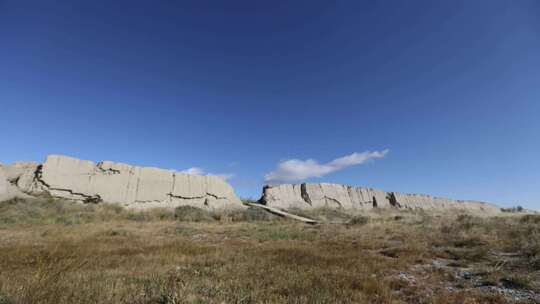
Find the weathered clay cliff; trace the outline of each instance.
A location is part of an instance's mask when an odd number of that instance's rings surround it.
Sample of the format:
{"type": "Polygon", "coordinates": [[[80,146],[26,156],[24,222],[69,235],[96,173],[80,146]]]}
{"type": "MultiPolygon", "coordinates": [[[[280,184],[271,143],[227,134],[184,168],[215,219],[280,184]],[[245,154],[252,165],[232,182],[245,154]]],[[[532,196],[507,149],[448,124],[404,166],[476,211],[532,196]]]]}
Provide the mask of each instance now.
{"type": "Polygon", "coordinates": [[[188,205],[204,208],[217,209],[244,208],[231,186],[219,177],[193,175],[150,167],[141,167],[107,161],[95,163],[90,161],[57,155],[50,155],[43,164],[33,163],[18,163],[0,166],[0,200],[29,195],[38,195],[47,194],[53,197],[85,202],[96,202],[117,203],[130,208],[173,207],[188,205]]]}
{"type": "Polygon", "coordinates": [[[419,194],[406,194],[395,192],[386,192],[381,190],[337,184],[320,183],[314,184],[302,183],[304,184],[285,184],[274,186],[264,186],[263,193],[260,202],[269,206],[283,209],[296,208],[302,209],[321,208],[340,208],[348,210],[355,209],[384,208],[409,209],[436,210],[448,210],[453,209],[462,210],[477,211],[487,213],[495,213],[500,212],[500,208],[494,205],[482,202],[466,200],[455,200],[419,194]]]}
{"type": "MultiPolygon", "coordinates": [[[[117,203],[130,208],[175,207],[185,205],[211,209],[224,209],[245,208],[234,192],[231,186],[219,177],[193,175],[150,167],[141,167],[107,161],[97,163],[59,155],[50,155],[43,164],[32,162],[20,162],[9,165],[0,165],[0,201],[16,197],[24,197],[44,195],[84,202],[93,202],[117,203]]],[[[449,210],[453,209],[494,213],[500,212],[499,208],[491,204],[476,201],[448,199],[418,194],[407,194],[336,184],[321,183],[315,184],[305,183],[301,184],[287,184],[264,187],[260,202],[268,206],[283,209],[297,208],[301,209],[322,208],[340,208],[346,210],[381,208],[436,210],[449,210]]]]}

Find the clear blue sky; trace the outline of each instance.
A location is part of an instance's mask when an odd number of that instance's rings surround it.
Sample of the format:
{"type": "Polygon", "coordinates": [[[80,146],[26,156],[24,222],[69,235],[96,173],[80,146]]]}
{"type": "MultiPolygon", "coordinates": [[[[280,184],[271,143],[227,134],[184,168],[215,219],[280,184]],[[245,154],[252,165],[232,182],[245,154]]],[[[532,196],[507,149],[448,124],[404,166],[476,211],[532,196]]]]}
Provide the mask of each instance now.
{"type": "Polygon", "coordinates": [[[54,152],[92,160],[109,160],[181,170],[197,166],[210,173],[235,174],[229,181],[242,197],[258,197],[265,178],[289,165],[298,182],[305,180],[344,183],[397,191],[425,193],[456,198],[475,199],[540,209],[540,0],[374,1],[46,1],[0,0],[0,121],[1,135],[0,162],[8,163],[17,160],[40,160],[54,152]],[[365,151],[372,151],[372,160],[362,163],[365,151]]]}

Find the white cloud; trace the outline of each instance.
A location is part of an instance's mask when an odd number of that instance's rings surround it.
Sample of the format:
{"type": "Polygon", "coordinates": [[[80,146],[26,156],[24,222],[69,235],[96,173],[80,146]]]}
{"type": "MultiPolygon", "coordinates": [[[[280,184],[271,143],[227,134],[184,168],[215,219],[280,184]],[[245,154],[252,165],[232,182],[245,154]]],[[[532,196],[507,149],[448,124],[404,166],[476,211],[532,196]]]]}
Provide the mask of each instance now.
{"type": "Polygon", "coordinates": [[[277,169],[265,175],[265,182],[272,183],[276,183],[288,181],[294,181],[303,180],[314,177],[321,177],[327,174],[343,169],[347,167],[361,164],[371,159],[384,157],[389,151],[388,149],[381,151],[367,151],[360,153],[355,152],[349,155],[338,158],[324,164],[320,164],[317,160],[311,159],[304,160],[294,159],[285,160],[278,163],[277,169]]]}
{"type": "Polygon", "coordinates": [[[199,167],[193,167],[186,169],[179,172],[193,175],[208,176],[215,176],[220,178],[226,181],[234,177],[235,175],[236,174],[228,173],[206,173],[205,170],[199,167]]]}
{"type": "Polygon", "coordinates": [[[183,170],[180,172],[183,173],[195,175],[204,175],[204,173],[205,173],[203,169],[199,167],[191,167],[191,168],[183,170]]]}

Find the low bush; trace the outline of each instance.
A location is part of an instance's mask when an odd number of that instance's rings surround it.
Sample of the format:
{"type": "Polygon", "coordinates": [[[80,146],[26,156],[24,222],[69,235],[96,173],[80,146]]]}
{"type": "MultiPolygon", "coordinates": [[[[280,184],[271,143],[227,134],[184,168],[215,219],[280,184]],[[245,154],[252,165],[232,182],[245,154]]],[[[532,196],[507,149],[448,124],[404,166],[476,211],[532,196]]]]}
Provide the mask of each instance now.
{"type": "Polygon", "coordinates": [[[0,291],[0,304],[10,304],[12,303],[8,297],[8,296],[4,294],[0,291]]]}
{"type": "Polygon", "coordinates": [[[203,209],[191,206],[180,206],[174,209],[174,218],[179,221],[196,222],[208,222],[216,220],[209,211],[203,210],[203,209]]]}
{"type": "Polygon", "coordinates": [[[268,212],[262,209],[254,207],[250,207],[242,210],[237,210],[225,212],[225,216],[229,218],[232,222],[243,222],[264,221],[269,221],[281,218],[268,212]]]}
{"type": "Polygon", "coordinates": [[[524,210],[525,209],[521,206],[514,206],[516,207],[505,208],[501,208],[501,210],[502,212],[515,213],[523,212],[524,210]]]}
{"type": "Polygon", "coordinates": [[[522,216],[520,220],[521,223],[525,223],[538,224],[540,223],[540,214],[529,214],[522,216]]]}
{"type": "Polygon", "coordinates": [[[368,223],[369,223],[370,219],[369,217],[365,216],[358,215],[353,217],[346,223],[349,225],[364,225],[368,223]]]}

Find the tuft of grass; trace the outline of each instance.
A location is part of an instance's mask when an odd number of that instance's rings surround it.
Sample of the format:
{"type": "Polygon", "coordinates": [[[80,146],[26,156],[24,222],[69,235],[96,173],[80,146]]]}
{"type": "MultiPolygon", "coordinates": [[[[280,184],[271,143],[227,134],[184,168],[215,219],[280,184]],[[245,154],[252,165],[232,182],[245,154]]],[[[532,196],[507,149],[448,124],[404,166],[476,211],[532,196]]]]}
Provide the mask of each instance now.
{"type": "Polygon", "coordinates": [[[347,225],[364,225],[370,222],[370,217],[357,215],[358,216],[353,216],[347,223],[347,225]]]}

